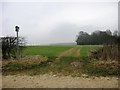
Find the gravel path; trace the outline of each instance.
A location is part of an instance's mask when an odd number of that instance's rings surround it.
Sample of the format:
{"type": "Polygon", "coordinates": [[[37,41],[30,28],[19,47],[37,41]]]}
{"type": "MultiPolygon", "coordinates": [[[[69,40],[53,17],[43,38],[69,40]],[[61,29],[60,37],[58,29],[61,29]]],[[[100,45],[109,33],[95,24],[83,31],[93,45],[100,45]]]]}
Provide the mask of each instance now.
{"type": "Polygon", "coordinates": [[[117,88],[118,86],[118,78],[114,77],[88,77],[90,78],[78,77],[64,76],[48,75],[42,75],[30,76],[22,75],[24,76],[16,75],[10,75],[6,76],[3,76],[2,78],[3,88],[117,88]]]}

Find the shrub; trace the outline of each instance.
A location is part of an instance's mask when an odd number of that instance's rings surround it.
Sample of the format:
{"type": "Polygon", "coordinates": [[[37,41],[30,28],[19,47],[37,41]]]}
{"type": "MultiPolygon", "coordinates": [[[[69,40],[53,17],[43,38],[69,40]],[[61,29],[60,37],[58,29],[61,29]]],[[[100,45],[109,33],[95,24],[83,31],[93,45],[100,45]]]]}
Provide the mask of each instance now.
{"type": "MultiPolygon", "coordinates": [[[[3,59],[7,59],[11,57],[16,57],[17,43],[17,37],[4,37],[0,38],[2,45],[2,57],[3,59]]],[[[19,44],[18,42],[19,48],[19,55],[20,53],[23,49],[25,45],[25,41],[24,38],[20,37],[22,38],[19,37],[19,42],[18,40],[19,44]]]]}

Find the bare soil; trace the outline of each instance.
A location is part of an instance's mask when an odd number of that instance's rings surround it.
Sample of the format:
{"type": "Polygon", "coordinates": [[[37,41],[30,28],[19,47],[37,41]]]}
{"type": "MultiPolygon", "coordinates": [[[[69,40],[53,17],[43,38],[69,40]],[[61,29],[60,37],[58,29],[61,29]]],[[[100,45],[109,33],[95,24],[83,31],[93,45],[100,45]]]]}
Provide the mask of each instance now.
{"type": "Polygon", "coordinates": [[[22,75],[24,76],[17,75],[13,75],[3,76],[2,79],[3,88],[118,88],[118,78],[116,77],[87,77],[89,78],[83,77],[77,77],[65,76],[61,76],[51,75],[45,74],[47,75],[40,75],[30,76],[22,75]]]}

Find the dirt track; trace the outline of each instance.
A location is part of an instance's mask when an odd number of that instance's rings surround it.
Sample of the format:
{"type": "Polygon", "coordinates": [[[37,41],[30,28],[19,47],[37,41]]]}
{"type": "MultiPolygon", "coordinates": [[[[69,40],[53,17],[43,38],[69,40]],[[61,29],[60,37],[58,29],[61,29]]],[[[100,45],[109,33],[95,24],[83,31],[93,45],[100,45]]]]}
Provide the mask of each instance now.
{"type": "Polygon", "coordinates": [[[107,78],[109,77],[99,77],[101,78],[96,77],[92,78],[94,77],[85,78],[81,77],[74,77],[66,76],[62,76],[58,77],[60,76],[50,75],[44,75],[28,76],[23,76],[15,75],[12,75],[8,76],[4,76],[2,77],[3,81],[3,88],[117,88],[118,86],[118,79],[115,77],[107,78]]]}
{"type": "Polygon", "coordinates": [[[80,49],[77,45],[76,47],[74,47],[62,53],[57,57],[61,58],[59,57],[63,57],[66,56],[64,57],[68,56],[79,57],[80,55],[80,49]]]}

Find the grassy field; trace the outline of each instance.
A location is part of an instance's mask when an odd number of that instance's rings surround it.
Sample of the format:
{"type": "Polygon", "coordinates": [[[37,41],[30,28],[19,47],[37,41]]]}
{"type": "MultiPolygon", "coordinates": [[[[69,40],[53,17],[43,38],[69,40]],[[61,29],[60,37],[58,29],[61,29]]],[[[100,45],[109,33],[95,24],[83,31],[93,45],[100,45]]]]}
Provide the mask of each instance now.
{"type": "Polygon", "coordinates": [[[25,49],[23,53],[25,57],[24,57],[19,60],[13,60],[3,61],[3,73],[4,75],[13,74],[22,74],[35,75],[48,73],[49,74],[63,75],[80,76],[84,73],[90,75],[105,76],[109,75],[107,76],[116,75],[114,76],[120,75],[120,69],[118,69],[119,63],[118,65],[117,61],[107,61],[94,59],[89,57],[90,51],[92,50],[96,50],[103,46],[99,45],[76,45],[74,46],[29,46],[25,49]]]}
{"type": "Polygon", "coordinates": [[[23,55],[40,55],[50,57],[56,57],[63,53],[64,52],[73,48],[74,48],[74,53],[73,50],[67,53],[71,53],[70,52],[72,53],[71,56],[74,56],[76,50],[77,52],[78,48],[79,50],[80,48],[79,53],[81,57],[85,56],[84,57],[89,55],[89,53],[91,50],[95,50],[103,46],[100,45],[76,45],[72,46],[27,46],[23,53],[23,55]]]}
{"type": "Polygon", "coordinates": [[[50,57],[55,57],[59,55],[61,53],[71,48],[76,47],[74,46],[27,46],[23,53],[23,55],[40,55],[50,57]]]}

